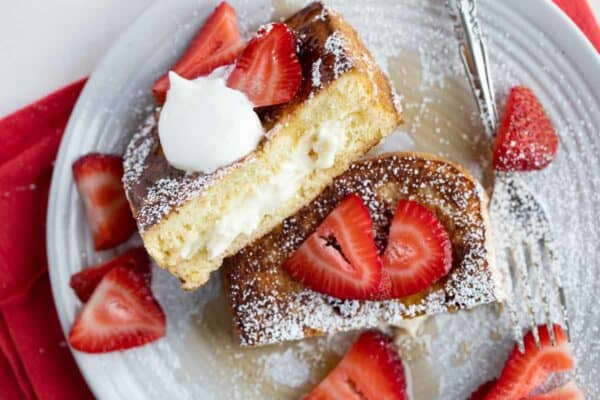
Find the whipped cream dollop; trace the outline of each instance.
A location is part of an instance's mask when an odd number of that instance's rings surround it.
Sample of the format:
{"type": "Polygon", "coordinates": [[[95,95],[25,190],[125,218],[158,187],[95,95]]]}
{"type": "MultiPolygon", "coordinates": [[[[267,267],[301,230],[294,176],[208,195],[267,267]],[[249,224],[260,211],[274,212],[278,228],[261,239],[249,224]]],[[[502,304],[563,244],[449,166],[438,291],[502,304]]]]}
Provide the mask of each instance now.
{"type": "Polygon", "coordinates": [[[254,150],[265,134],[258,116],[253,110],[254,106],[244,93],[227,87],[225,82],[228,71],[227,66],[217,69],[208,76],[188,80],[171,71],[169,72],[170,88],[167,93],[166,100],[160,114],[158,129],[161,145],[167,160],[174,167],[185,171],[210,173],[221,167],[228,165],[242,158],[254,150]]]}

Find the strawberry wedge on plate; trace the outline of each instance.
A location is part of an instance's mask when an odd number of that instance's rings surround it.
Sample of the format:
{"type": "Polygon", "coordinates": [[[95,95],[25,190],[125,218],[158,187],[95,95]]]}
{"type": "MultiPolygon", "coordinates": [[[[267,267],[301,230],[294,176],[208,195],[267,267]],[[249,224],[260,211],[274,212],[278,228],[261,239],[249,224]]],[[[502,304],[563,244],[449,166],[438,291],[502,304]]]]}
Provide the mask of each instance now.
{"type": "Polygon", "coordinates": [[[343,200],[325,219],[317,229],[294,253],[288,261],[282,267],[295,279],[313,290],[343,299],[370,299],[376,295],[381,281],[381,263],[374,241],[373,226],[369,211],[362,199],[355,194],[351,194],[343,200]]]}
{"type": "Polygon", "coordinates": [[[95,250],[101,250],[111,248],[125,242],[136,230],[136,224],[134,220],[121,182],[123,174],[123,167],[122,158],[118,156],[96,153],[91,153],[80,158],[73,164],[72,169],[74,179],[85,206],[88,222],[92,231],[95,250]]]}
{"type": "Polygon", "coordinates": [[[69,342],[74,349],[84,352],[93,353],[101,353],[132,348],[154,341],[165,335],[166,331],[166,319],[162,309],[154,297],[145,277],[136,270],[118,265],[105,275],[77,317],[70,331],[69,342]]]}
{"type": "Polygon", "coordinates": [[[77,296],[82,302],[86,302],[91,296],[94,290],[106,274],[116,267],[119,266],[136,270],[140,275],[144,277],[147,283],[150,284],[151,277],[150,262],[148,255],[143,247],[139,247],[130,250],[115,258],[99,265],[88,267],[77,273],[72,276],[70,282],[70,286],[75,292],[77,296]]]}
{"type": "Polygon", "coordinates": [[[306,396],[303,400],[408,400],[406,378],[402,361],[390,338],[376,331],[367,331],[361,335],[341,361],[318,386],[306,396]]]}
{"type": "Polygon", "coordinates": [[[557,346],[552,346],[547,326],[538,327],[541,349],[536,348],[533,332],[529,332],[524,338],[525,351],[522,353],[516,345],[508,358],[500,376],[488,394],[481,398],[487,400],[512,400],[526,398],[553,373],[571,370],[576,365],[570,349],[566,335],[559,325],[554,325],[553,328],[557,346]]]}
{"type": "MultiPolygon", "coordinates": [[[[182,57],[171,69],[183,78],[192,79],[207,75],[218,67],[233,63],[244,47],[244,42],[240,34],[235,10],[226,2],[221,2],[196,35],[182,57]]],[[[155,82],[152,89],[156,100],[161,105],[165,100],[166,94],[169,88],[169,80],[167,72],[155,82]]]]}
{"type": "Polygon", "coordinates": [[[505,112],[499,128],[493,153],[493,165],[496,170],[505,171],[523,171],[538,170],[544,168],[553,161],[558,149],[558,136],[542,105],[531,89],[519,86],[511,89],[507,102],[505,112]]]}

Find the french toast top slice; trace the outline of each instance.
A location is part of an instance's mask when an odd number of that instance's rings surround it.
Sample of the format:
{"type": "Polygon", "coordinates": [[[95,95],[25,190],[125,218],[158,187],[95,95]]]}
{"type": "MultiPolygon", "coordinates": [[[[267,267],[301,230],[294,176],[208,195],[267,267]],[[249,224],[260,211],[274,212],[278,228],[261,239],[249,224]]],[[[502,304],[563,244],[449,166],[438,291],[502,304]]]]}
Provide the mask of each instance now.
{"type": "Polygon", "coordinates": [[[322,334],[372,327],[422,315],[452,311],[498,300],[501,295],[494,270],[487,210],[487,197],[477,182],[458,165],[428,155],[415,153],[391,153],[377,158],[354,163],[314,200],[269,233],[224,262],[224,282],[233,313],[234,324],[242,345],[262,345],[322,334]],[[446,277],[422,292],[398,300],[376,301],[341,300],[311,291],[292,279],[281,266],[346,195],[357,193],[370,209],[374,225],[376,244],[380,252],[385,248],[387,235],[396,204],[401,199],[413,199],[433,210],[449,234],[453,249],[453,263],[451,271],[446,277]]]}
{"type": "MultiPolygon", "coordinates": [[[[290,102],[283,105],[267,107],[256,109],[267,132],[280,123],[285,123],[310,98],[324,92],[330,84],[343,75],[352,71],[358,71],[365,74],[372,82],[379,99],[379,106],[384,107],[397,116],[397,123],[402,122],[396,98],[386,76],[381,72],[372,56],[359,39],[355,31],[336,13],[327,8],[320,2],[313,2],[284,21],[297,37],[298,55],[303,75],[300,88],[295,98],[290,102]]],[[[171,212],[215,183],[225,174],[232,169],[241,167],[252,155],[207,175],[199,172],[189,173],[172,167],[165,158],[159,142],[157,124],[159,109],[154,115],[150,116],[141,130],[134,135],[125,153],[124,160],[125,173],[123,179],[126,194],[141,233],[156,225],[171,212]]]]}

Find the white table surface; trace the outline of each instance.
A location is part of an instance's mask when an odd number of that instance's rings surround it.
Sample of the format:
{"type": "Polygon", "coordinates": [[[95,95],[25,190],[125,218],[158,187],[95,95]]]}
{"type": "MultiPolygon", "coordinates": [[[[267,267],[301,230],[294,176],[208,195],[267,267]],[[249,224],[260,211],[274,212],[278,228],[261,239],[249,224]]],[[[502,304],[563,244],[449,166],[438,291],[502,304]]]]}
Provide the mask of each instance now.
{"type": "MultiPolygon", "coordinates": [[[[110,45],[127,26],[136,17],[150,4],[156,0],[2,0],[0,6],[0,116],[7,114],[56,89],[91,73],[95,65],[110,45]]],[[[600,16],[600,0],[589,0],[597,15],[600,16]]]]}

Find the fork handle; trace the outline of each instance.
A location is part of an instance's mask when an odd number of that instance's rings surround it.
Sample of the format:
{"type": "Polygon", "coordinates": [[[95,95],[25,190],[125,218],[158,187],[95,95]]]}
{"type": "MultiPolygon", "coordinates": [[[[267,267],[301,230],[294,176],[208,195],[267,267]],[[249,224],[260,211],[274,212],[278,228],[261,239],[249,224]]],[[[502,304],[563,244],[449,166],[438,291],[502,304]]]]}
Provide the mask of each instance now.
{"type": "Polygon", "coordinates": [[[454,15],[455,21],[455,33],[458,40],[461,59],[480,113],[483,124],[489,138],[494,136],[499,124],[499,120],[491,77],[487,47],[484,42],[478,21],[476,0],[449,0],[448,5],[454,15]]]}

